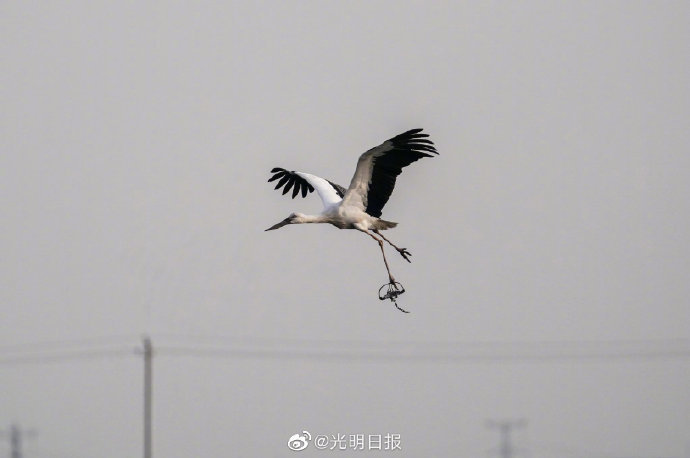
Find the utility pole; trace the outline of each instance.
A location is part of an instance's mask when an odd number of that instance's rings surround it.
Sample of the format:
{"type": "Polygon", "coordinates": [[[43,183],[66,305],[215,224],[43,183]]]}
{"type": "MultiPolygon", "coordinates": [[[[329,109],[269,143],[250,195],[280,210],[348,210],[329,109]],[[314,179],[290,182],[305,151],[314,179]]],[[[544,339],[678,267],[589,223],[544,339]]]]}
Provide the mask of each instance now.
{"type": "Polygon", "coordinates": [[[487,427],[493,429],[499,429],[500,439],[499,454],[501,458],[513,458],[515,450],[514,450],[511,439],[511,433],[514,428],[526,426],[526,420],[520,418],[519,420],[487,421],[487,427]]]}
{"type": "Polygon", "coordinates": [[[34,436],[36,432],[32,430],[23,430],[16,424],[11,425],[11,426],[8,434],[4,432],[0,432],[0,436],[8,435],[10,439],[11,451],[11,458],[22,458],[22,443],[23,435],[30,437],[34,436]]]}
{"type": "Polygon", "coordinates": [[[152,458],[152,373],[153,350],[151,341],[148,336],[143,336],[144,376],[144,458],[152,458]]]}

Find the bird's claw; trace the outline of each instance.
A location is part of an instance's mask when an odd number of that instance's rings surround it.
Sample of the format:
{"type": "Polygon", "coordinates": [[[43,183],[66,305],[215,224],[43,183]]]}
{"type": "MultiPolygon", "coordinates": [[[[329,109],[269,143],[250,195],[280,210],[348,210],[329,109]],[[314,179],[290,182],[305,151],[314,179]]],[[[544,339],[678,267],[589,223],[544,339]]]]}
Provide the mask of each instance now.
{"type": "Polygon", "coordinates": [[[411,263],[411,261],[408,256],[412,256],[410,252],[405,248],[399,248],[398,251],[402,256],[404,259],[410,263],[411,263]]]}

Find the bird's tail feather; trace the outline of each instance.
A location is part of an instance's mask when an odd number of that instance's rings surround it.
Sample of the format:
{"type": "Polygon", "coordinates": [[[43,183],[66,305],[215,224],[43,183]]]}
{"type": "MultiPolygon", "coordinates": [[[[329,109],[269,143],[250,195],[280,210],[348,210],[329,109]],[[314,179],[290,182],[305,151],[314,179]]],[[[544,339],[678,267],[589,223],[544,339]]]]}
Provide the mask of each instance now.
{"type": "Polygon", "coordinates": [[[379,219],[376,223],[375,225],[375,229],[380,230],[384,230],[396,227],[399,224],[396,222],[392,222],[384,220],[379,219]]]}

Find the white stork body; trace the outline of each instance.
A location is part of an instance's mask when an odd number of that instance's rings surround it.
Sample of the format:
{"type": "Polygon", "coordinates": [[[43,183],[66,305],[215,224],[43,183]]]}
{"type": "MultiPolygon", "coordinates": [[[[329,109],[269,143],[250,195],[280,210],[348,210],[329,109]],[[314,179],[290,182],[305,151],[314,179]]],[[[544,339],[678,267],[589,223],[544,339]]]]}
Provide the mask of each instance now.
{"type": "Polygon", "coordinates": [[[380,246],[391,284],[396,282],[390,272],[383,248],[383,240],[389,243],[409,262],[410,253],[404,248],[398,248],[382,235],[379,231],[395,227],[397,223],[380,219],[381,213],[393,190],[397,176],[401,173],[402,168],[423,157],[430,157],[438,153],[426,134],[420,133],[423,129],[413,129],[390,139],[364,153],[360,157],[353,177],[347,189],[323,178],[307,173],[275,168],[270,171],[274,174],[268,181],[279,180],[274,189],[284,186],[283,195],[292,189],[293,200],[301,191],[302,197],[315,190],[323,202],[324,210],[318,215],[307,215],[300,213],[293,213],[286,219],[265,230],[274,230],[289,224],[322,223],[329,223],[341,229],[355,229],[367,234],[376,240],[380,246]],[[382,238],[376,237],[373,232],[382,238]]]}

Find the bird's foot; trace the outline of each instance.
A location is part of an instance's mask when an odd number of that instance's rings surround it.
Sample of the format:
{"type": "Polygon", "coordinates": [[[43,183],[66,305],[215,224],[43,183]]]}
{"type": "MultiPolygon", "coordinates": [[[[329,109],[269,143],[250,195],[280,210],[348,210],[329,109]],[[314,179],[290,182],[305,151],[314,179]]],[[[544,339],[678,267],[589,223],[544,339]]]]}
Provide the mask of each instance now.
{"type": "Polygon", "coordinates": [[[411,263],[411,260],[409,258],[410,255],[411,257],[411,253],[405,248],[397,248],[396,246],[396,249],[401,255],[404,259],[410,263],[411,263]]]}
{"type": "Polygon", "coordinates": [[[398,282],[396,282],[391,276],[389,283],[382,285],[379,290],[379,299],[382,300],[388,299],[391,300],[397,309],[405,313],[410,313],[407,311],[398,306],[396,301],[398,296],[404,293],[405,291],[404,287],[398,282]],[[384,289],[387,291],[384,293],[384,289]]]}

